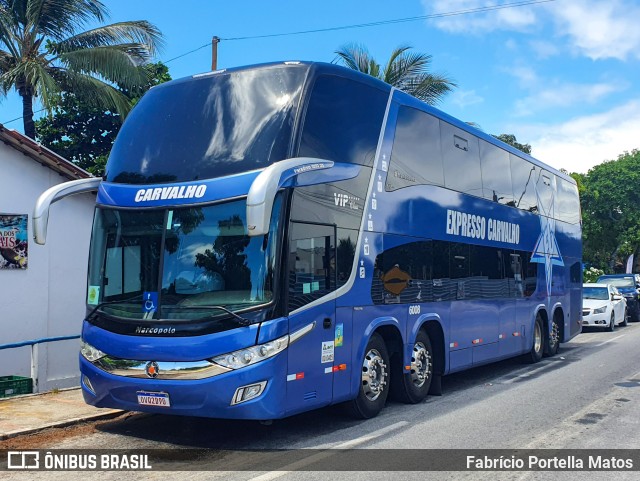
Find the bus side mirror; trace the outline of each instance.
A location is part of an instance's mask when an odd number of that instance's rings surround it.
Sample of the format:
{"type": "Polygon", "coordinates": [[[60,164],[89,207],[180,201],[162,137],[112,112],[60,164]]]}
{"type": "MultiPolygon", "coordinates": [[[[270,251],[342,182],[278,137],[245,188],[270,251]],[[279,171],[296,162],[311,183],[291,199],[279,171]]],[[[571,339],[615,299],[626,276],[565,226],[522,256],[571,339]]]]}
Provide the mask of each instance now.
{"type": "Polygon", "coordinates": [[[288,181],[301,174],[331,168],[335,162],[313,158],[299,157],[276,162],[263,170],[253,182],[248,193],[246,214],[247,218],[248,236],[254,237],[268,234],[274,200],[277,193],[288,181]]]}
{"type": "Polygon", "coordinates": [[[34,241],[40,245],[44,245],[46,241],[50,205],[68,196],[97,190],[102,179],[98,177],[94,178],[89,178],[71,181],[56,185],[50,188],[40,195],[35,204],[32,221],[34,241]]]}

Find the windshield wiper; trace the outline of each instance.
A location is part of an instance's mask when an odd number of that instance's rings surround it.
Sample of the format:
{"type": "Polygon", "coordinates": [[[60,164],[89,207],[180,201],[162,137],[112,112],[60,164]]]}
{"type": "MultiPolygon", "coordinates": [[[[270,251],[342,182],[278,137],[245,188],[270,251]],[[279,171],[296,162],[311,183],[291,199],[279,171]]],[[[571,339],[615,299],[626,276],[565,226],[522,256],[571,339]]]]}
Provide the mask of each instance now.
{"type": "MultiPolygon", "coordinates": [[[[172,307],[176,307],[180,309],[218,309],[232,316],[233,320],[241,326],[245,327],[249,326],[254,323],[251,320],[244,318],[230,310],[225,307],[218,305],[200,305],[198,306],[170,306],[172,307]]],[[[207,316],[207,317],[194,320],[197,321],[202,321],[207,319],[211,316],[207,316]]],[[[169,307],[168,305],[163,307],[169,307]]]]}
{"type": "Polygon", "coordinates": [[[126,303],[137,300],[143,301],[143,294],[139,294],[130,298],[122,299],[118,300],[106,301],[97,304],[85,318],[85,320],[90,321],[92,320],[94,315],[96,314],[99,309],[105,306],[109,305],[126,303]]]}

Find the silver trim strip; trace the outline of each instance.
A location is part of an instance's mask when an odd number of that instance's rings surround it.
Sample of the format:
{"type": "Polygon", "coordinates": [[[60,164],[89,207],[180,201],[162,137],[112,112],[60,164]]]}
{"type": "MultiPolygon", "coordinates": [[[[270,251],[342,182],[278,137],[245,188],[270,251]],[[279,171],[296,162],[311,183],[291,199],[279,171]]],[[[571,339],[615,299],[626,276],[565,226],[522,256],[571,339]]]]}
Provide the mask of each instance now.
{"type": "MultiPolygon", "coordinates": [[[[153,379],[166,380],[195,380],[213,377],[233,370],[205,360],[200,361],[186,362],[156,362],[158,371],[158,375],[153,379]]],[[[113,375],[127,377],[148,379],[152,379],[146,372],[146,366],[151,361],[125,360],[106,356],[92,363],[93,365],[113,375]]]]}
{"type": "Polygon", "coordinates": [[[312,331],[315,327],[316,326],[316,322],[315,321],[298,330],[291,334],[290,333],[289,340],[289,345],[290,345],[297,341],[305,335],[312,331]]]}

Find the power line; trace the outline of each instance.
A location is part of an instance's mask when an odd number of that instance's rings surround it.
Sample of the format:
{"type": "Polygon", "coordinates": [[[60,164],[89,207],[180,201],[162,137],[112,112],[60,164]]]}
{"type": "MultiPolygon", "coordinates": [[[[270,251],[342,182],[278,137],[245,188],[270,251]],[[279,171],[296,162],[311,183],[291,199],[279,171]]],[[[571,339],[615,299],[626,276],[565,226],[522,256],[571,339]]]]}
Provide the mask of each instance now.
{"type": "Polygon", "coordinates": [[[249,36],[222,38],[220,39],[228,41],[280,37],[285,36],[334,31],[358,28],[363,28],[391,24],[401,23],[463,15],[492,11],[510,8],[548,3],[557,0],[530,0],[491,6],[481,7],[456,11],[394,19],[377,21],[365,23],[300,31],[249,36]]]}
{"type": "MultiPolygon", "coordinates": [[[[377,21],[365,23],[315,29],[300,31],[268,34],[249,36],[220,38],[221,41],[235,41],[278,37],[335,31],[359,28],[363,28],[432,19],[486,12],[553,2],[557,0],[526,0],[517,2],[507,3],[499,5],[480,7],[450,12],[445,12],[434,14],[377,21]]],[[[167,64],[210,46],[210,41],[202,45],[177,56],[161,62],[167,64]]],[[[24,115],[2,123],[4,125],[23,119],[24,115]]],[[[34,115],[47,110],[45,107],[34,112],[34,115]]]]}

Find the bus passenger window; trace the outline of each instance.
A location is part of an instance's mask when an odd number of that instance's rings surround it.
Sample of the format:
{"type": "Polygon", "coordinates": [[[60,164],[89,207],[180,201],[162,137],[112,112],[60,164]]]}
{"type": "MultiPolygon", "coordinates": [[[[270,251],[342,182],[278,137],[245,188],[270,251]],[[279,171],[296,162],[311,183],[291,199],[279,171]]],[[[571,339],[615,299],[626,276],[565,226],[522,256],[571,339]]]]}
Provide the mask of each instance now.
{"type": "Polygon", "coordinates": [[[484,140],[480,140],[480,151],[483,191],[483,198],[505,205],[515,206],[514,201],[509,154],[508,152],[484,140]]]}
{"type": "Polygon", "coordinates": [[[474,136],[448,123],[440,121],[440,128],[445,184],[447,188],[460,192],[477,196],[483,196],[478,139],[474,136]]]}
{"type": "Polygon", "coordinates": [[[390,163],[386,183],[386,190],[391,191],[414,185],[427,184],[444,185],[444,175],[440,139],[440,124],[438,119],[417,109],[401,106],[399,109],[390,163]]]}

